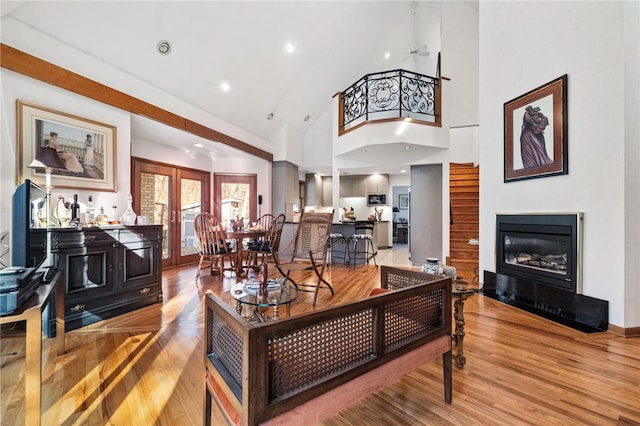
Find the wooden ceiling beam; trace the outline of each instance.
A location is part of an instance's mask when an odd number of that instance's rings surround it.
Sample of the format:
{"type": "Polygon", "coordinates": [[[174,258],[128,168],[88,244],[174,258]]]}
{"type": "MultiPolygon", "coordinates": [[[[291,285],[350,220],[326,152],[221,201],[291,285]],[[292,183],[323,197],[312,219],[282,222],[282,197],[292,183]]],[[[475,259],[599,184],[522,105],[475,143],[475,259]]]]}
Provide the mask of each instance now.
{"type": "Polygon", "coordinates": [[[274,158],[272,154],[247,143],[173,113],[127,94],[19,50],[0,42],[0,66],[7,69],[103,103],[150,119],[211,141],[221,143],[262,159],[272,162],[274,158]]]}

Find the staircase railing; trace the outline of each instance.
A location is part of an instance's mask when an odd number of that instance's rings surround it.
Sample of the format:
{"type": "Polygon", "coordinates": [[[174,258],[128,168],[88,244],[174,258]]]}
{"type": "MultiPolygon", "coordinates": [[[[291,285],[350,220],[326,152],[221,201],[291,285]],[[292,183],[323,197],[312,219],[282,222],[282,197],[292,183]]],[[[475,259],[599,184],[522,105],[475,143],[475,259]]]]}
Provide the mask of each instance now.
{"type": "Polygon", "coordinates": [[[339,94],[339,135],[343,134],[369,122],[394,121],[410,118],[412,122],[441,127],[441,77],[433,77],[405,70],[400,69],[368,74],[339,94]]]}

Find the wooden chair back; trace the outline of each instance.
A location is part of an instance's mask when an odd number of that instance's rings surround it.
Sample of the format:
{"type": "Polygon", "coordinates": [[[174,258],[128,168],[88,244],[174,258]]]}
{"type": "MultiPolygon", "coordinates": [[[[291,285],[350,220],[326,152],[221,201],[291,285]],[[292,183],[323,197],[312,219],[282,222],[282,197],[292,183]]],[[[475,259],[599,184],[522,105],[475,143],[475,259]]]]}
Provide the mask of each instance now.
{"type": "Polygon", "coordinates": [[[270,230],[273,225],[274,221],[277,217],[272,214],[267,214],[269,213],[265,214],[264,214],[257,219],[255,223],[257,228],[257,226],[263,227],[261,228],[265,230],[270,230]]]}
{"type": "Polygon", "coordinates": [[[228,250],[226,234],[223,229],[217,218],[211,214],[206,212],[204,212],[197,215],[194,220],[194,224],[195,232],[199,242],[199,251],[201,255],[215,255],[226,254],[228,250]]]}
{"type": "Polygon", "coordinates": [[[199,277],[200,272],[203,262],[210,261],[211,275],[216,271],[220,273],[225,270],[224,263],[225,256],[227,257],[232,266],[228,270],[233,270],[233,259],[231,255],[234,253],[232,249],[227,242],[227,236],[222,226],[216,217],[206,211],[198,214],[194,220],[194,227],[196,236],[198,240],[200,260],[196,277],[199,277]]]}

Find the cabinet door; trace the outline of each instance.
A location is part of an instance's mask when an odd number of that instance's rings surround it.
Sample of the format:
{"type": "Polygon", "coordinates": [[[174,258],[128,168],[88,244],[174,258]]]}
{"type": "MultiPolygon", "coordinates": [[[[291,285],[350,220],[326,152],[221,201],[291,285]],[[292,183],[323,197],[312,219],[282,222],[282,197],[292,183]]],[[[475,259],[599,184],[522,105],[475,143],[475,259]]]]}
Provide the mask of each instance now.
{"type": "Polygon", "coordinates": [[[353,188],[353,179],[349,177],[340,177],[339,190],[339,196],[342,197],[350,197],[352,196],[353,188]]]}
{"type": "Polygon", "coordinates": [[[100,297],[111,292],[117,279],[115,267],[117,244],[106,244],[93,246],[72,248],[61,251],[59,255],[59,266],[65,270],[65,303],[67,304],[75,300],[100,297]]]}
{"type": "Polygon", "coordinates": [[[389,243],[388,233],[389,231],[388,222],[376,222],[375,228],[376,232],[376,243],[378,248],[389,248],[389,243]]]}
{"type": "Polygon", "coordinates": [[[122,272],[122,280],[121,289],[126,289],[143,286],[153,283],[157,283],[160,278],[161,263],[159,241],[146,241],[132,242],[123,244],[119,252],[120,257],[118,267],[122,272]]]}
{"type": "Polygon", "coordinates": [[[388,175],[381,175],[377,174],[367,176],[365,180],[366,188],[366,194],[386,194],[388,191],[389,182],[388,175]]]}
{"type": "Polygon", "coordinates": [[[355,197],[362,197],[366,196],[366,178],[362,176],[358,176],[353,178],[352,196],[355,197]]]}

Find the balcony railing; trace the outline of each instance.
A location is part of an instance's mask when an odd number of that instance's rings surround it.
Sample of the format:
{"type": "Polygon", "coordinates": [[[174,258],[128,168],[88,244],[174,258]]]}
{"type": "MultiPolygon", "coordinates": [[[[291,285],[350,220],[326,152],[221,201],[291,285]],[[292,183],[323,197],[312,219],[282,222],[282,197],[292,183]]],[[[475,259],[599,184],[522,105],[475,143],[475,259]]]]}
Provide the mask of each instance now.
{"type": "Polygon", "coordinates": [[[409,118],[414,122],[441,127],[440,78],[420,74],[405,70],[399,69],[390,71],[368,74],[340,94],[339,133],[343,134],[368,122],[391,121],[409,118]]]}

